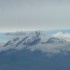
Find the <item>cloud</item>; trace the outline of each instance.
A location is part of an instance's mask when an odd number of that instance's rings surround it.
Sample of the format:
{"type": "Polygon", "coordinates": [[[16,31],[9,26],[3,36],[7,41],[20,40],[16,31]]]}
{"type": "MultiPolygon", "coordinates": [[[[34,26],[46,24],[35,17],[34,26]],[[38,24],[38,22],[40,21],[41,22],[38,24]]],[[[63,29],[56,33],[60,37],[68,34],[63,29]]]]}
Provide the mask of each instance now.
{"type": "Polygon", "coordinates": [[[64,38],[70,38],[70,33],[67,33],[59,32],[57,33],[52,35],[53,37],[64,38]]]}
{"type": "Polygon", "coordinates": [[[70,11],[70,8],[69,10],[70,6],[70,2],[64,2],[64,0],[59,1],[57,0],[52,0],[54,1],[50,0],[5,0],[7,1],[3,0],[0,0],[0,25],[1,25],[0,27],[0,31],[6,31],[4,30],[8,31],[21,30],[44,30],[55,29],[59,29],[59,27],[63,29],[67,29],[70,28],[70,22],[69,18],[70,20],[70,13],[69,15],[70,11]]]}
{"type": "Polygon", "coordinates": [[[67,43],[63,44],[41,44],[30,47],[26,48],[32,51],[33,52],[37,50],[42,51],[40,52],[47,53],[49,55],[47,56],[52,55],[59,54],[60,53],[64,53],[64,54],[69,51],[70,51],[70,47],[68,45],[70,44],[67,43]]]}

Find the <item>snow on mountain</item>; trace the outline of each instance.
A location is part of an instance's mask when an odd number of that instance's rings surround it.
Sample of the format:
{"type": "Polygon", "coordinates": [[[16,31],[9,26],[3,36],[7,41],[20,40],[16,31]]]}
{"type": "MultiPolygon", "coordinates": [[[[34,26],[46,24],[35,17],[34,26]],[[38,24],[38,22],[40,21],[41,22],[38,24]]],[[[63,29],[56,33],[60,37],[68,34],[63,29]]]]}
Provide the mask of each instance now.
{"type": "Polygon", "coordinates": [[[23,37],[19,36],[14,38],[10,41],[7,42],[4,46],[10,45],[15,46],[15,45],[18,46],[21,44],[23,45],[27,45],[34,41],[34,42],[40,39],[39,35],[40,37],[40,32],[30,32],[29,34],[25,35],[21,36],[23,37]]]}
{"type": "Polygon", "coordinates": [[[26,49],[28,49],[32,51],[41,50],[39,51],[50,53],[59,53],[62,51],[60,50],[65,51],[70,51],[70,42],[66,41],[66,40],[54,37],[51,36],[49,39],[46,32],[34,31],[36,32],[30,32],[25,35],[22,35],[22,38],[20,35],[16,36],[16,34],[14,37],[10,38],[10,40],[4,44],[4,45],[0,47],[0,51],[5,51],[10,49],[21,50],[25,48],[26,49]]]}

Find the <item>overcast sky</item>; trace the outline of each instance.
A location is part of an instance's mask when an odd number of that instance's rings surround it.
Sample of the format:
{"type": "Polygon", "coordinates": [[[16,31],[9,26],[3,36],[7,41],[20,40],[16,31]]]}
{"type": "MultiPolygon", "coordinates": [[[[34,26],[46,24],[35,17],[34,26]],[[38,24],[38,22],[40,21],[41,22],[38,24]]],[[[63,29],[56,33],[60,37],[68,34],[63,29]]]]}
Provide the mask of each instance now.
{"type": "Polygon", "coordinates": [[[30,30],[45,30],[60,29],[69,29],[70,27],[70,0],[0,0],[0,31],[13,31],[18,30],[16,31],[21,30],[27,30],[25,31],[30,30]]]}

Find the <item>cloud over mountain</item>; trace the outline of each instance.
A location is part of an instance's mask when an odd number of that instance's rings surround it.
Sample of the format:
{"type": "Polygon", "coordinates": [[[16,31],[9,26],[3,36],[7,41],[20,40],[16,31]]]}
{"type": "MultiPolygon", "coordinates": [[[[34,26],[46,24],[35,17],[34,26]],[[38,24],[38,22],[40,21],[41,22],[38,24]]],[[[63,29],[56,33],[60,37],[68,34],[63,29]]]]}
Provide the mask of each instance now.
{"type": "Polygon", "coordinates": [[[53,37],[64,38],[70,38],[70,33],[67,33],[59,32],[57,33],[52,35],[53,37]]]}

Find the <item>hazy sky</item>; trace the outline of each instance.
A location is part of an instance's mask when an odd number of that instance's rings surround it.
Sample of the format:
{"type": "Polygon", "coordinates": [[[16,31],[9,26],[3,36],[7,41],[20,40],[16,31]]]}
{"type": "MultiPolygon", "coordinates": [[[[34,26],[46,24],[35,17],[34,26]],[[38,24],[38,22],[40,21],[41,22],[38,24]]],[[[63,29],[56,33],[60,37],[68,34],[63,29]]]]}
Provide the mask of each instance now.
{"type": "Polygon", "coordinates": [[[70,27],[70,0],[0,0],[0,31],[8,31],[23,30],[45,30],[60,29],[69,29],[70,27]]]}

